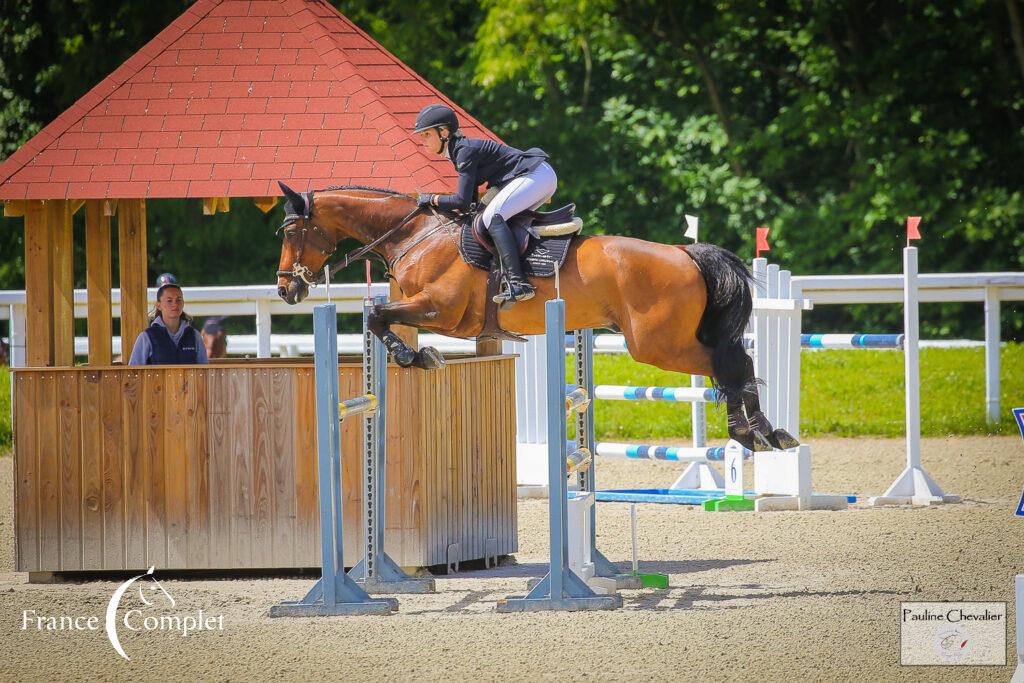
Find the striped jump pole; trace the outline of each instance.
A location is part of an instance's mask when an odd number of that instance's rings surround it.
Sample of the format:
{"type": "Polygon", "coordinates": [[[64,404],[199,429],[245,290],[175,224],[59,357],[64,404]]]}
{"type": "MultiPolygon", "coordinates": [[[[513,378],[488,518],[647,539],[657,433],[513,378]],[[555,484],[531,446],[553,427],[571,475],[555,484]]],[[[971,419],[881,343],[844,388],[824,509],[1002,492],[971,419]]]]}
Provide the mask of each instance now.
{"type": "MultiPolygon", "coordinates": [[[[625,459],[648,460],[657,460],[675,462],[697,463],[724,462],[726,453],[726,446],[700,448],[668,446],[661,446],[608,442],[598,442],[595,447],[595,454],[602,457],[625,459]]],[[[753,457],[753,452],[742,448],[742,458],[747,460],[753,457]]]]}
{"type": "Polygon", "coordinates": [[[716,402],[721,399],[721,394],[716,390],[711,388],[693,387],[628,386],[608,385],[597,385],[594,389],[594,398],[602,400],[650,401],[702,403],[716,402]]]}
{"type": "Polygon", "coordinates": [[[904,349],[905,334],[801,334],[801,344],[802,348],[823,349],[904,349]]]}
{"type": "MultiPolygon", "coordinates": [[[[317,442],[322,560],[322,576],[304,598],[298,601],[285,601],[270,608],[269,615],[273,617],[290,616],[314,616],[389,614],[397,610],[397,601],[393,599],[374,599],[346,573],[343,552],[343,500],[340,455],[340,423],[338,394],[337,313],[335,304],[323,304],[314,307],[314,321],[317,442]]],[[[371,402],[363,401],[359,410],[364,412],[371,402]]]]}
{"type": "MultiPolygon", "coordinates": [[[[499,612],[567,611],[615,609],[622,606],[621,595],[598,595],[569,567],[568,550],[567,473],[566,469],[567,447],[565,364],[565,302],[558,298],[545,303],[547,368],[547,386],[549,518],[550,563],[548,574],[525,596],[514,596],[499,601],[496,608],[499,612]]],[[[586,471],[592,473],[592,467],[586,471]]]]}

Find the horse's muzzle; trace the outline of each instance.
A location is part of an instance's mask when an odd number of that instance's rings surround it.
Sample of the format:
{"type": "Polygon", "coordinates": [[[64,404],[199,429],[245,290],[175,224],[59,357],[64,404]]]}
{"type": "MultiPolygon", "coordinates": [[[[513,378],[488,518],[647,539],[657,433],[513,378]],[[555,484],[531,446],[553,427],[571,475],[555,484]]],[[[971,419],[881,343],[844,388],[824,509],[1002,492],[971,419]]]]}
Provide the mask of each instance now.
{"type": "Polygon", "coordinates": [[[305,299],[308,294],[308,286],[300,279],[296,278],[292,278],[287,285],[279,285],[278,290],[278,296],[291,305],[295,305],[305,299]]]}

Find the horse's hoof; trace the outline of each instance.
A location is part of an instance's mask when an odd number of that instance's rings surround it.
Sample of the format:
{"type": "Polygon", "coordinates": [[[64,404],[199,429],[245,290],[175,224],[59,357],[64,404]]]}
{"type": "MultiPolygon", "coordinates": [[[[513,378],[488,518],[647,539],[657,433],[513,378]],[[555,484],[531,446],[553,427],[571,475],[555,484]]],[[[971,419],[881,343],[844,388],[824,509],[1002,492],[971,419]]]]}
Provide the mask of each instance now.
{"type": "Polygon", "coordinates": [[[430,347],[423,347],[415,355],[415,360],[413,366],[427,370],[439,369],[445,367],[446,363],[441,353],[436,348],[430,347]]]}
{"type": "Polygon", "coordinates": [[[417,353],[410,348],[406,347],[393,353],[393,360],[401,367],[410,367],[417,361],[417,353]]]}
{"type": "Polygon", "coordinates": [[[781,450],[785,450],[798,447],[801,443],[784,429],[776,429],[769,435],[768,440],[774,448],[781,450]]]}
{"type": "Polygon", "coordinates": [[[765,435],[758,431],[753,431],[752,434],[754,444],[754,448],[748,449],[754,452],[763,452],[776,450],[765,435]]]}

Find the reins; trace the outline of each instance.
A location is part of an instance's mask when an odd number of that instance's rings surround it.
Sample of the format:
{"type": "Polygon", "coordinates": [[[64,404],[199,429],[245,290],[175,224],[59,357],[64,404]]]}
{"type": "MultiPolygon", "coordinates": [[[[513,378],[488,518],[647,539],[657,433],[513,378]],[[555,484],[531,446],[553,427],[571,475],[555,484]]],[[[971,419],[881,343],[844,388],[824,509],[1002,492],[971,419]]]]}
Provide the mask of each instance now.
{"type": "MultiPolygon", "coordinates": [[[[378,246],[384,243],[404,227],[422,210],[418,205],[396,225],[382,234],[371,242],[345,254],[339,261],[329,267],[327,271],[331,277],[358,259],[369,258],[367,254],[377,255],[384,264],[389,276],[392,274],[394,265],[405,256],[408,252],[431,236],[453,224],[454,220],[446,220],[431,207],[431,212],[441,223],[417,239],[398,254],[390,263],[382,256],[373,251],[378,246]]],[[[329,259],[336,251],[337,243],[332,244],[322,228],[312,222],[310,217],[296,215],[295,218],[303,218],[309,222],[310,228],[303,228],[295,263],[291,271],[278,271],[277,276],[288,276],[301,279],[308,287],[314,287],[325,282],[327,277],[322,270],[314,274],[301,261],[306,243],[306,233],[310,232],[323,242],[324,246],[311,245],[329,259]]],[[[312,204],[312,191],[308,202],[312,204]]]]}

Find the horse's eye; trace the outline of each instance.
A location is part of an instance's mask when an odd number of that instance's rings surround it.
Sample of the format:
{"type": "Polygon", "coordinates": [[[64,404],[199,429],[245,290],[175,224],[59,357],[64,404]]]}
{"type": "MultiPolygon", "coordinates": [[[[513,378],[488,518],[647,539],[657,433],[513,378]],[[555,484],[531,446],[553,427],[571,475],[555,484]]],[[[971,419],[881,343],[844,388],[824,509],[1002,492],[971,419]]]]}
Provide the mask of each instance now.
{"type": "Polygon", "coordinates": [[[298,238],[298,229],[291,228],[284,231],[284,233],[286,238],[293,241],[298,238]]]}

